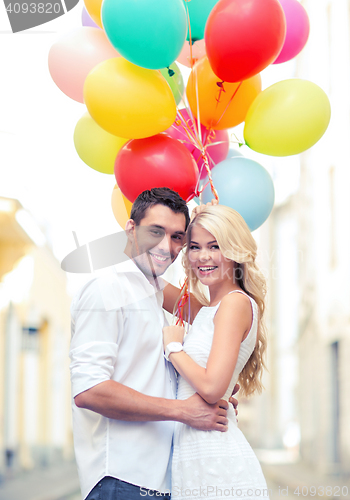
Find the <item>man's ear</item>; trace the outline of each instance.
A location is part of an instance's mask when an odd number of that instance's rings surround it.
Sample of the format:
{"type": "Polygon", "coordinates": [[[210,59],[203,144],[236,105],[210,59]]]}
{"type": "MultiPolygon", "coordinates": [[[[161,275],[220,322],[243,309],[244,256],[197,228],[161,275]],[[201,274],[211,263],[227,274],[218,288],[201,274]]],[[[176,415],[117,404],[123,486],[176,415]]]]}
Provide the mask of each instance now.
{"type": "Polygon", "coordinates": [[[126,233],[129,241],[134,241],[134,230],[136,226],[135,222],[133,219],[129,219],[126,223],[125,230],[126,233]]]}

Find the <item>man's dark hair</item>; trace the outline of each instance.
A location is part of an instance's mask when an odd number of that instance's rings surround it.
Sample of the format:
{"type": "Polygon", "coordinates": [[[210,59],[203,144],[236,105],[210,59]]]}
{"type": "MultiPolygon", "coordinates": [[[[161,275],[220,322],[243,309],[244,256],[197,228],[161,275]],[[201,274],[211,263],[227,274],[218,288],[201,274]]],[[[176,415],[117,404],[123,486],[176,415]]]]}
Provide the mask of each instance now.
{"type": "Polygon", "coordinates": [[[132,206],[130,217],[134,221],[136,225],[140,224],[141,220],[145,217],[147,209],[155,205],[160,204],[170,208],[175,213],[184,213],[186,220],[186,230],[190,220],[188,209],[186,202],[182,199],[178,193],[166,187],[161,188],[154,188],[150,190],[145,190],[137,197],[132,206]]]}

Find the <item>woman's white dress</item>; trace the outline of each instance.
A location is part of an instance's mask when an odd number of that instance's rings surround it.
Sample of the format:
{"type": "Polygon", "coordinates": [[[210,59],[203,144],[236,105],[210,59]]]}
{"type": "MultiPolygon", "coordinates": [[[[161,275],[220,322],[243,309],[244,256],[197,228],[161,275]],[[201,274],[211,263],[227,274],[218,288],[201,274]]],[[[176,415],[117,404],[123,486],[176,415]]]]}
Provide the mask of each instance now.
{"type": "MultiPolygon", "coordinates": [[[[199,431],[179,422],[175,424],[172,470],[172,500],[197,500],[203,498],[208,498],[213,500],[227,498],[247,499],[268,498],[267,486],[258,460],[247,440],[237,426],[237,421],[234,409],[230,403],[227,415],[229,420],[228,432],[210,431],[199,431]]],[[[184,351],[202,367],[206,367],[212,343],[214,331],[213,319],[219,307],[220,303],[213,307],[202,307],[195,318],[191,329],[184,342],[184,351]]],[[[223,399],[228,400],[237,381],[239,375],[254,349],[256,343],[258,319],[258,307],[255,301],[249,296],[252,306],[253,318],[251,328],[246,338],[242,341],[234,373],[223,399]]],[[[177,399],[185,399],[193,395],[196,391],[179,375],[177,399]]]]}

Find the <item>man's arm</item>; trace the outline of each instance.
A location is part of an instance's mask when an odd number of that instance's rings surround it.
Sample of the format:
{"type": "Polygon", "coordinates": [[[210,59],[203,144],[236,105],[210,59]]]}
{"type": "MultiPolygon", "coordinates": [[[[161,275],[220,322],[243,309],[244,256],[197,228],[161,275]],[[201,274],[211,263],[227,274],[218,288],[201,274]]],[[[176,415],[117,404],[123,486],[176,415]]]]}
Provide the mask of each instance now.
{"type": "Polygon", "coordinates": [[[117,311],[106,311],[102,294],[110,292],[104,288],[104,282],[99,287],[99,282],[95,280],[87,285],[81,294],[73,302],[72,307],[73,331],[70,354],[71,362],[70,366],[72,385],[72,392],[76,406],[94,411],[106,417],[126,421],[146,421],[177,420],[200,429],[207,430],[211,429],[225,431],[227,422],[226,415],[227,403],[209,405],[198,395],[194,395],[186,401],[171,400],[147,396],[111,379],[117,362],[119,336],[123,331],[123,318],[121,313],[117,311]]]}
{"type": "Polygon", "coordinates": [[[209,406],[197,393],[186,400],[172,400],[147,396],[117,382],[110,380],[101,383],[75,396],[75,403],[78,407],[88,409],[112,419],[128,421],[161,421],[172,420],[182,422],[192,427],[203,430],[214,430],[226,432],[228,421],[226,417],[228,403],[222,400],[215,404],[209,406]]]}

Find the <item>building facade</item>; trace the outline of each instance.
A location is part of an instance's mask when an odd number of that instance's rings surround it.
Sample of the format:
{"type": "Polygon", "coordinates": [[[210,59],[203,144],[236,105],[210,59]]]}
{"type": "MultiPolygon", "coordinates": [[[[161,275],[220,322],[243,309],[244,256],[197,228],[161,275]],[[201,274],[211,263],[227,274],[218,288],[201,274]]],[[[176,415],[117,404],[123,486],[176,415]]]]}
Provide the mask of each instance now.
{"type": "Polygon", "coordinates": [[[69,299],[66,290],[66,277],[45,241],[44,236],[29,214],[16,199],[0,198],[0,364],[3,368],[0,372],[0,472],[3,479],[21,470],[43,465],[72,456],[72,443],[70,415],[70,389],[67,351],[69,347],[70,332],[69,299]]]}

